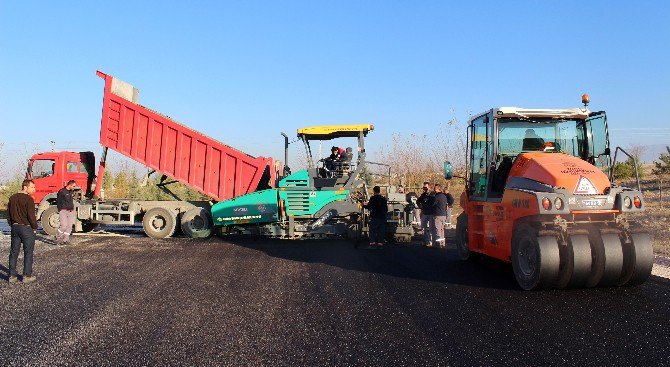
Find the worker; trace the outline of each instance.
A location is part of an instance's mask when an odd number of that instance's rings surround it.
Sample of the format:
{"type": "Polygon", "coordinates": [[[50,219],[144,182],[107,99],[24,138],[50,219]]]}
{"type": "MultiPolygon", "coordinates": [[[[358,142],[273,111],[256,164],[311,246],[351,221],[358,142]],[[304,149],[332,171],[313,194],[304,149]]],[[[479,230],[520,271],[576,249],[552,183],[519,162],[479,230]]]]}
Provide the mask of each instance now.
{"type": "Polygon", "coordinates": [[[407,205],[405,206],[405,210],[407,213],[407,219],[411,218],[411,223],[414,225],[420,225],[420,210],[418,204],[417,205],[418,196],[415,191],[410,191],[405,194],[407,205]]]}
{"type": "Polygon", "coordinates": [[[434,189],[434,206],[432,220],[430,224],[432,237],[434,242],[434,246],[441,248],[445,248],[446,244],[444,229],[447,213],[448,200],[440,184],[435,184],[434,189]]]}
{"type": "Polygon", "coordinates": [[[351,171],[352,169],[353,152],[351,147],[347,147],[343,154],[342,154],[340,158],[342,163],[342,168],[346,171],[351,171]]]}
{"type": "Polygon", "coordinates": [[[404,190],[404,189],[403,185],[398,185],[398,186],[396,190],[397,193],[405,193],[404,190]]]}
{"type": "Polygon", "coordinates": [[[340,152],[340,148],[336,146],[333,146],[331,149],[331,154],[329,157],[330,160],[335,161],[340,161],[341,157],[340,152]]]}
{"type": "Polygon", "coordinates": [[[528,129],[525,131],[525,135],[522,142],[522,151],[534,151],[543,150],[544,146],[544,139],[537,135],[534,129],[528,129]]]}
{"type": "Polygon", "coordinates": [[[446,195],[447,201],[447,206],[446,225],[450,228],[452,228],[452,217],[454,201],[454,198],[447,188],[445,188],[444,193],[446,195]]]}
{"type": "Polygon", "coordinates": [[[421,210],[421,229],[423,230],[424,238],[424,244],[429,247],[432,246],[431,230],[429,228],[430,223],[432,220],[434,201],[434,197],[430,187],[430,182],[423,182],[422,193],[417,200],[417,204],[421,210]]]}
{"type": "Polygon", "coordinates": [[[387,201],[381,194],[380,186],[374,186],[373,190],[373,194],[368,203],[364,204],[364,207],[370,211],[369,234],[370,247],[376,247],[381,248],[384,244],[384,239],[386,231],[386,223],[388,210],[387,201]]]}
{"type": "Polygon", "coordinates": [[[334,145],[331,149],[331,153],[329,157],[325,159],[324,164],[325,168],[330,171],[332,171],[336,170],[339,166],[341,158],[339,151],[340,151],[340,148],[334,145]]]}
{"type": "Polygon", "coordinates": [[[36,233],[38,227],[35,212],[34,200],[32,196],[35,191],[35,185],[33,180],[27,179],[22,182],[22,191],[14,194],[10,197],[7,210],[8,214],[8,222],[11,227],[11,240],[9,260],[9,274],[8,283],[14,283],[18,281],[16,268],[18,256],[22,245],[24,253],[23,282],[28,283],[36,280],[33,274],[33,256],[36,233]]]}
{"type": "Polygon", "coordinates": [[[56,235],[56,244],[59,245],[70,244],[70,236],[72,229],[74,218],[74,202],[72,197],[72,193],[77,183],[73,180],[69,180],[66,186],[58,191],[56,202],[59,215],[60,226],[56,235]]]}
{"type": "Polygon", "coordinates": [[[345,151],[345,155],[343,158],[343,160],[350,162],[353,161],[353,151],[351,147],[347,147],[345,151]]]}

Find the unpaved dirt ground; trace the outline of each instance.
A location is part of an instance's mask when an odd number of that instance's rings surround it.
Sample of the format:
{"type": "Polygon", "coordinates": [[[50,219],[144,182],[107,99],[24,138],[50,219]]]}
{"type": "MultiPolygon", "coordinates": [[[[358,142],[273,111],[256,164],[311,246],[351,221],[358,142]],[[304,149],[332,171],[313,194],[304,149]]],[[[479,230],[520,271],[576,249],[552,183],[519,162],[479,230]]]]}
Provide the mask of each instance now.
{"type": "MultiPolygon", "coordinates": [[[[8,366],[82,365],[101,366],[179,365],[274,366],[353,365],[460,366],[483,365],[667,365],[670,361],[670,282],[655,276],[639,287],[584,289],[525,293],[516,286],[510,266],[485,259],[471,264],[458,261],[452,246],[445,251],[412,245],[390,246],[382,250],[363,250],[346,241],[280,241],[246,238],[195,240],[180,238],[156,241],[142,236],[127,237],[95,235],[78,237],[74,245],[59,248],[40,241],[36,249],[35,272],[39,280],[31,284],[0,284],[0,325],[3,338],[0,359],[8,366]]],[[[6,266],[9,236],[0,236],[0,264],[6,266]]]]}
{"type": "MultiPolygon", "coordinates": [[[[659,194],[658,181],[654,179],[641,181],[641,186],[644,194],[646,207],[644,214],[630,216],[636,220],[647,230],[651,233],[654,239],[654,249],[657,254],[670,258],[670,190],[668,190],[661,195],[659,194]]],[[[626,185],[632,187],[636,187],[635,183],[631,182],[626,185]]]]}

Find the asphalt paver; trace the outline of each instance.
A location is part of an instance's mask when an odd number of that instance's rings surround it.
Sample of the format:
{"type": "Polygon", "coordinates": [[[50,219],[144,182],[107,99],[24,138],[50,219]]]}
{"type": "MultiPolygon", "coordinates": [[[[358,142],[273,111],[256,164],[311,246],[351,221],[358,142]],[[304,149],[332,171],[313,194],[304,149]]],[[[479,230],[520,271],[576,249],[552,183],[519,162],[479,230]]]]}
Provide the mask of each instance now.
{"type": "Polygon", "coordinates": [[[488,259],[460,263],[453,248],[431,249],[416,245],[391,245],[381,250],[365,250],[343,240],[282,241],[258,238],[212,238],[204,240],[181,238],[158,240],[142,237],[77,236],[75,245],[56,247],[40,241],[36,247],[34,284],[7,284],[8,238],[0,239],[2,280],[0,292],[1,361],[11,366],[82,365],[162,365],[374,366],[571,365],[670,365],[670,283],[654,276],[642,286],[526,292],[517,288],[510,265],[488,259]]]}

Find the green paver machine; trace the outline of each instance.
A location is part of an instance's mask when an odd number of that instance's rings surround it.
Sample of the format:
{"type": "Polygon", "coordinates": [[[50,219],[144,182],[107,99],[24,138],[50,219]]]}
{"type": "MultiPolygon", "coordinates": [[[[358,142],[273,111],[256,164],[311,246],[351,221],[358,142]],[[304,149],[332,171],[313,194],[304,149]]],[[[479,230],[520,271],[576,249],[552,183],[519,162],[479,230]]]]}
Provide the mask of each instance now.
{"type": "MultiPolygon", "coordinates": [[[[304,143],[305,148],[307,169],[292,173],[287,165],[283,169],[283,176],[278,182],[277,187],[254,192],[215,204],[212,208],[212,215],[215,226],[219,227],[222,234],[248,234],[290,239],[309,238],[343,237],[357,239],[366,234],[367,230],[366,212],[362,207],[362,202],[368,200],[368,188],[362,177],[366,169],[365,138],[375,127],[370,124],[355,124],[353,125],[339,125],[317,126],[298,129],[297,133],[298,139],[304,143]],[[312,153],[311,143],[317,141],[329,141],[337,138],[349,138],[356,139],[358,157],[347,157],[345,152],[341,160],[333,161],[328,158],[315,160],[312,153]]],[[[405,195],[390,195],[389,200],[390,213],[388,229],[389,235],[400,241],[410,241],[414,229],[404,217],[405,195]]],[[[288,159],[288,137],[284,134],[285,141],[285,163],[288,159]]]]}

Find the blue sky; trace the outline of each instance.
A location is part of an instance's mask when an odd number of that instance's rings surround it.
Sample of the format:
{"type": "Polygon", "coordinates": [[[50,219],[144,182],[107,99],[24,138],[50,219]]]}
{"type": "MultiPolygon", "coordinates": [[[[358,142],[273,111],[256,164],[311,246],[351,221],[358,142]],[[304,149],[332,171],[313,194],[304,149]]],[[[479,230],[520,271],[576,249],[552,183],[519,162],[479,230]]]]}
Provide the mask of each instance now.
{"type": "Polygon", "coordinates": [[[0,1],[0,141],[5,142],[1,158],[10,167],[34,150],[49,150],[54,139],[57,149],[100,151],[98,143],[103,81],[94,75],[97,69],[125,80],[140,89],[140,103],[250,154],[282,157],[281,130],[293,135],[298,127],[320,124],[372,122],[377,128],[368,141],[369,151],[378,150],[394,132],[432,133],[440,123],[498,106],[538,108],[579,107],[581,93],[589,92],[593,110],[607,110],[613,144],[670,144],[670,127],[666,110],[670,96],[670,3],[665,1],[498,1],[485,2],[373,1],[237,2],[199,1],[152,2],[128,1],[92,2],[0,1]]]}

